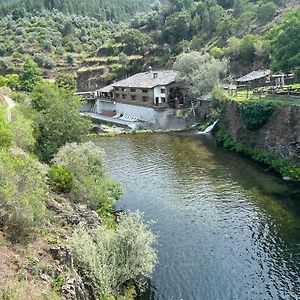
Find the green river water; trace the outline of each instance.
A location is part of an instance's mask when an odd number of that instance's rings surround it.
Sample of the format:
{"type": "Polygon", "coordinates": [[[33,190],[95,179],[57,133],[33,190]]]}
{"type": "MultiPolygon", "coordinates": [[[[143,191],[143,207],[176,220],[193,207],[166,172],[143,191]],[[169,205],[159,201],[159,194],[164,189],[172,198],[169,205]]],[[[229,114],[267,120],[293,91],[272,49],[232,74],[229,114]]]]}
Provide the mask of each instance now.
{"type": "Polygon", "coordinates": [[[159,263],[155,269],[149,290],[143,295],[142,299],[178,300],[257,299],[300,299],[300,185],[284,182],[277,176],[266,171],[266,167],[256,164],[249,159],[216,147],[213,142],[203,137],[196,137],[191,134],[159,134],[157,135],[131,135],[94,139],[98,144],[106,150],[106,165],[111,176],[121,181],[126,191],[124,197],[117,203],[117,207],[126,210],[139,210],[145,213],[145,220],[155,220],[152,229],[158,234],[158,248],[159,263]]]}

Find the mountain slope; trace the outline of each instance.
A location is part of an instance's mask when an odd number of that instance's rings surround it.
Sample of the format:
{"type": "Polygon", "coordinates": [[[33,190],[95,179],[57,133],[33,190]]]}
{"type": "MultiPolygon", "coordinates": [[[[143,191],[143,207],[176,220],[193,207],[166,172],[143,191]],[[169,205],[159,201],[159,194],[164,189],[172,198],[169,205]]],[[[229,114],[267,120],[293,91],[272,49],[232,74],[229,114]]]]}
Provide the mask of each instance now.
{"type": "Polygon", "coordinates": [[[153,1],[149,0],[2,0],[0,3],[0,15],[4,16],[16,9],[18,9],[20,14],[22,13],[20,9],[24,8],[29,11],[37,10],[39,11],[45,8],[49,10],[58,10],[63,13],[72,14],[84,15],[96,17],[101,20],[125,20],[137,11],[145,10],[153,1]]]}

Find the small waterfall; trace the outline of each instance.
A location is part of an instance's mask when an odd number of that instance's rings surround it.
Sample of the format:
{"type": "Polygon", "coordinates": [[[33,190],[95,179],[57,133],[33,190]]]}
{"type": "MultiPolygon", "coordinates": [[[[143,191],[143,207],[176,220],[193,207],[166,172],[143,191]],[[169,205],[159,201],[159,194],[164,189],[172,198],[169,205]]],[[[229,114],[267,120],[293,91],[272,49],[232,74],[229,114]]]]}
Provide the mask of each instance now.
{"type": "Polygon", "coordinates": [[[208,134],[212,132],[217,124],[218,124],[219,120],[216,120],[214,123],[209,126],[203,131],[196,133],[199,135],[204,134],[208,134]]]}

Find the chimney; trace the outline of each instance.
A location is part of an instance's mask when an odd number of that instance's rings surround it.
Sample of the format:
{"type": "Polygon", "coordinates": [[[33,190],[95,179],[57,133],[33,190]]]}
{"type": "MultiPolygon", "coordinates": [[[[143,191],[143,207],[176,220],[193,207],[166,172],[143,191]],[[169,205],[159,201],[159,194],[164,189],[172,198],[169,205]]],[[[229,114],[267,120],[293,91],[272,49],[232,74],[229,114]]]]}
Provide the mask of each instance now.
{"type": "Polygon", "coordinates": [[[153,79],[154,79],[158,77],[158,73],[157,72],[153,72],[153,79]]]}
{"type": "Polygon", "coordinates": [[[150,65],[149,68],[148,67],[149,70],[150,75],[152,72],[152,67],[150,65]]]}

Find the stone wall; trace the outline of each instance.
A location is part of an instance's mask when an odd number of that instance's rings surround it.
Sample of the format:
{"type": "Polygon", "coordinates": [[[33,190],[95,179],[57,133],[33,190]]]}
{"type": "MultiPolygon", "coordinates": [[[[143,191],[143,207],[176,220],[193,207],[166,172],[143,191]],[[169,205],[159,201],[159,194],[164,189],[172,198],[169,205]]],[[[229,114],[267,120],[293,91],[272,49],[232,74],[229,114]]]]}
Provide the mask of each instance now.
{"type": "Polygon", "coordinates": [[[232,137],[237,143],[246,143],[257,148],[270,151],[286,159],[294,159],[300,166],[300,106],[298,105],[280,106],[270,118],[266,124],[259,129],[254,131],[248,130],[245,126],[241,117],[239,107],[237,103],[233,101],[227,103],[225,115],[221,125],[232,137]]]}

